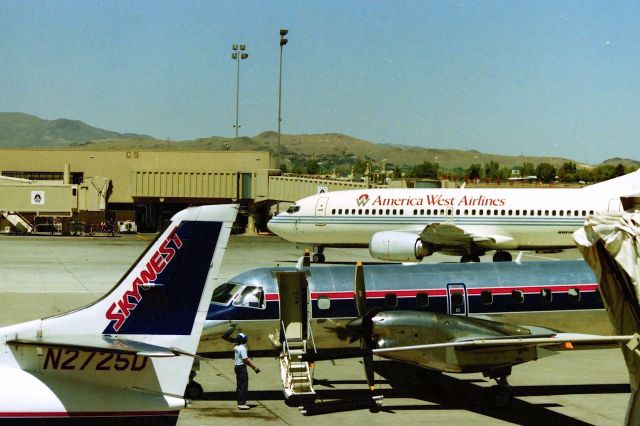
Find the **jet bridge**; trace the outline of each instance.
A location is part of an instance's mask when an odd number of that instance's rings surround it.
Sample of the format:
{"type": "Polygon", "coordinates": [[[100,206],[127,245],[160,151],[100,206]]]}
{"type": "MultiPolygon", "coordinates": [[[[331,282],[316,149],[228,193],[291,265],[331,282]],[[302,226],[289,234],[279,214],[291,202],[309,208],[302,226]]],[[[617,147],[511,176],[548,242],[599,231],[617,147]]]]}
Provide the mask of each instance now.
{"type": "Polygon", "coordinates": [[[53,218],[61,218],[68,223],[78,212],[91,211],[104,211],[106,206],[111,186],[111,180],[104,177],[98,177],[86,178],[82,184],[65,183],[65,180],[33,180],[0,176],[0,219],[6,219],[5,225],[22,233],[29,233],[34,231],[33,219],[40,217],[53,218]]]}

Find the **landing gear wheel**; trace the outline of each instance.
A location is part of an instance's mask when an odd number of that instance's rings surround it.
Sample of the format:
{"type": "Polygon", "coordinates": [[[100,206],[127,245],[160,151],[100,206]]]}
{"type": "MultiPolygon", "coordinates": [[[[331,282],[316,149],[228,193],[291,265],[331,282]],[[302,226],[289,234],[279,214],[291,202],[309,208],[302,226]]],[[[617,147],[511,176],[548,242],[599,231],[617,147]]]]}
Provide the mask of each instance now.
{"type": "Polygon", "coordinates": [[[505,409],[509,407],[512,403],[515,395],[513,391],[510,386],[506,385],[497,385],[492,387],[490,392],[491,398],[490,402],[493,407],[499,409],[505,409]]]}
{"type": "Polygon", "coordinates": [[[463,255],[460,260],[460,263],[479,263],[480,261],[480,259],[478,255],[463,255]]]}
{"type": "Polygon", "coordinates": [[[194,381],[190,381],[187,385],[184,396],[185,399],[197,400],[202,398],[204,393],[203,388],[200,384],[194,381]]]}
{"type": "Polygon", "coordinates": [[[511,253],[504,251],[497,251],[493,256],[493,262],[510,262],[512,261],[512,257],[511,253]]]}
{"type": "Polygon", "coordinates": [[[325,261],[325,257],[323,253],[314,253],[312,257],[313,264],[314,263],[324,263],[325,261]]]}

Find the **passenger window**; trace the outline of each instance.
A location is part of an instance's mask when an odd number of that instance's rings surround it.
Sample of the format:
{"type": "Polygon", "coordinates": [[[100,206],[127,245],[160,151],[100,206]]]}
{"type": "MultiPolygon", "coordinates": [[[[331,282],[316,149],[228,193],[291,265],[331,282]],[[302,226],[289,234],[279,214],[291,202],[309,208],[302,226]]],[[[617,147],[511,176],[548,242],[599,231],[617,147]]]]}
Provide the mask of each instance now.
{"type": "Polygon", "coordinates": [[[235,306],[239,306],[255,308],[264,308],[264,293],[262,287],[248,286],[247,285],[240,295],[234,303],[235,306]]]}
{"type": "Polygon", "coordinates": [[[492,304],[493,302],[493,296],[492,292],[487,290],[483,290],[482,292],[481,290],[481,300],[483,304],[488,305],[492,304]]]}
{"type": "Polygon", "coordinates": [[[569,300],[572,302],[576,302],[580,301],[580,290],[576,288],[570,288],[568,292],[569,300]]]}
{"type": "Polygon", "coordinates": [[[386,293],[384,300],[386,309],[387,308],[393,308],[397,307],[397,298],[396,294],[392,293],[388,293],[387,295],[386,293]]]}
{"type": "Polygon", "coordinates": [[[331,303],[330,304],[330,299],[327,295],[323,295],[319,297],[318,298],[318,309],[322,310],[326,310],[330,309],[331,303]]]}
{"type": "Polygon", "coordinates": [[[551,290],[547,288],[544,288],[540,290],[540,295],[542,299],[542,301],[546,303],[550,303],[552,300],[552,294],[551,290]]]}
{"type": "Polygon", "coordinates": [[[376,214],[376,210],[374,209],[372,209],[371,212],[372,215],[375,215],[376,214]]]}
{"type": "Polygon", "coordinates": [[[386,209],[386,215],[389,215],[390,214],[390,210],[388,209],[386,209]]]}
{"type": "Polygon", "coordinates": [[[513,290],[512,293],[512,297],[513,303],[520,304],[522,304],[524,300],[524,295],[522,291],[520,290],[513,290]]]}
{"type": "Polygon", "coordinates": [[[334,209],[332,209],[332,214],[336,214],[336,210],[334,209]]]}
{"type": "Polygon", "coordinates": [[[427,293],[418,293],[416,296],[416,303],[417,307],[427,307],[429,303],[429,297],[427,293]]]}
{"type": "Polygon", "coordinates": [[[342,209],[339,209],[338,211],[338,215],[339,213],[341,215],[342,213],[342,209]]]}

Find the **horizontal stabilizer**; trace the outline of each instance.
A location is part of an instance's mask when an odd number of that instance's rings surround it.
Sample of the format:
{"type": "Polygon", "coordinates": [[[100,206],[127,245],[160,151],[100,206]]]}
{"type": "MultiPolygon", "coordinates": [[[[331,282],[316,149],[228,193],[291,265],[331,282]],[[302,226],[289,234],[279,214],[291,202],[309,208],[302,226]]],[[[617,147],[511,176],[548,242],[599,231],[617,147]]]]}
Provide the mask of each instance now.
{"type": "Polygon", "coordinates": [[[58,336],[53,339],[48,339],[39,337],[35,339],[16,339],[7,341],[7,344],[15,346],[48,347],[66,349],[72,349],[81,351],[128,354],[149,357],[170,357],[187,354],[177,350],[126,339],[112,338],[107,336],[97,337],[82,336],[62,337],[58,336]]]}

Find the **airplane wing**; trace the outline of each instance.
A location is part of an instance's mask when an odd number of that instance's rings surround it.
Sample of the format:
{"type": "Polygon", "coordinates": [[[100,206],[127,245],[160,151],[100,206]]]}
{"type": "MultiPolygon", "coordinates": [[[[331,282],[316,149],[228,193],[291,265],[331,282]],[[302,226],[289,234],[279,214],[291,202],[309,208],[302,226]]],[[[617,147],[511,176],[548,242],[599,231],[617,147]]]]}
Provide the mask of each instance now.
{"type": "Polygon", "coordinates": [[[482,245],[489,245],[506,243],[514,239],[508,235],[502,235],[498,233],[480,233],[475,230],[452,224],[444,223],[435,223],[426,226],[420,234],[420,238],[424,241],[431,244],[442,246],[456,246],[473,244],[482,245]]]}
{"type": "Polygon", "coordinates": [[[116,353],[128,354],[149,357],[170,357],[182,355],[196,356],[178,350],[126,339],[118,339],[106,336],[93,338],[83,336],[82,338],[74,337],[56,337],[51,339],[40,337],[33,339],[15,339],[7,341],[7,344],[14,346],[48,347],[96,352],[116,353]]]}
{"type": "Polygon", "coordinates": [[[571,333],[557,333],[550,335],[535,335],[489,338],[470,338],[458,339],[446,342],[422,345],[402,346],[373,349],[373,354],[382,354],[390,352],[406,351],[411,350],[425,350],[443,348],[449,347],[463,350],[492,349],[514,349],[535,346],[551,347],[552,349],[561,350],[574,349],[574,345],[579,346],[608,346],[616,344],[626,343],[634,337],[632,335],[612,336],[607,336],[571,333]]]}

